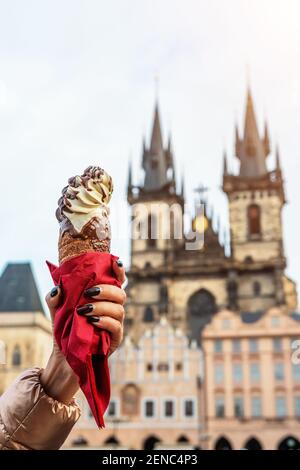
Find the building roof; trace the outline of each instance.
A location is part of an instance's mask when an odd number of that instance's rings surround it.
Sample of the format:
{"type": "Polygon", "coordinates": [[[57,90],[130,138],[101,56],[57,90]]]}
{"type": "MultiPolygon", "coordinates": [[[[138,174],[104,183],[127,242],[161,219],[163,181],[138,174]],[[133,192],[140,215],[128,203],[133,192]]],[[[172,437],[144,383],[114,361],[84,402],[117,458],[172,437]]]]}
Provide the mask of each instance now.
{"type": "Polygon", "coordinates": [[[40,312],[44,313],[44,311],[39,294],[30,263],[8,263],[0,278],[0,312],[40,312]]]}
{"type": "Polygon", "coordinates": [[[292,312],[290,316],[296,321],[300,322],[300,312],[292,312]]]}
{"type": "MultiPolygon", "coordinates": [[[[267,312],[268,311],[258,311],[254,312],[242,312],[241,314],[241,318],[244,324],[245,323],[255,323],[261,319],[267,312]]],[[[300,313],[298,312],[293,312],[288,315],[294,320],[300,322],[300,313]]]]}
{"type": "Polygon", "coordinates": [[[242,312],[241,314],[241,318],[244,323],[254,323],[261,319],[265,312],[261,311],[256,311],[258,312],[242,312]]]}

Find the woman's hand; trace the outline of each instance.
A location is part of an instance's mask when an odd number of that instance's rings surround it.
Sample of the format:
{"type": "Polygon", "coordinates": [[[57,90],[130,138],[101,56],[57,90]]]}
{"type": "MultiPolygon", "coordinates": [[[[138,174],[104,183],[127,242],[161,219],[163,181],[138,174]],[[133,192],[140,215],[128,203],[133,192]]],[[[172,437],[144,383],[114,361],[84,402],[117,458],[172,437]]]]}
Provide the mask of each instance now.
{"type": "MultiPolygon", "coordinates": [[[[95,328],[100,328],[109,331],[111,335],[111,346],[109,354],[113,353],[121,343],[123,336],[123,324],[125,312],[123,306],[127,297],[124,290],[114,286],[108,285],[99,285],[88,289],[85,293],[88,303],[77,310],[78,314],[85,315],[88,321],[93,324],[95,328]]],[[[47,365],[41,375],[41,382],[47,394],[52,397],[64,403],[69,404],[79,387],[77,377],[72,370],[57,345],[54,338],[53,350],[47,365]]],[[[54,287],[46,297],[46,301],[51,315],[52,323],[54,322],[55,315],[61,299],[61,292],[59,287],[54,287]]],[[[125,280],[125,271],[122,264],[119,260],[114,263],[113,268],[117,279],[123,284],[125,280]]]]}

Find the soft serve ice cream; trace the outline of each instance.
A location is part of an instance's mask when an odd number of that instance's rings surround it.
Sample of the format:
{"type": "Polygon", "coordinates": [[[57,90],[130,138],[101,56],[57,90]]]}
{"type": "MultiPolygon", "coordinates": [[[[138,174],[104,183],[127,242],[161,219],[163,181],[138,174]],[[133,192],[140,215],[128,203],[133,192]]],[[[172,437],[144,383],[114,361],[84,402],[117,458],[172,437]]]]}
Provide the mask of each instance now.
{"type": "Polygon", "coordinates": [[[59,260],[60,264],[73,257],[88,252],[110,252],[110,236],[109,209],[108,205],[113,191],[113,184],[112,179],[104,170],[99,167],[90,166],[84,171],[83,175],[70,178],[67,186],[63,189],[61,197],[58,202],[58,208],[56,214],[58,220],[60,224],[59,249],[59,260]]]}

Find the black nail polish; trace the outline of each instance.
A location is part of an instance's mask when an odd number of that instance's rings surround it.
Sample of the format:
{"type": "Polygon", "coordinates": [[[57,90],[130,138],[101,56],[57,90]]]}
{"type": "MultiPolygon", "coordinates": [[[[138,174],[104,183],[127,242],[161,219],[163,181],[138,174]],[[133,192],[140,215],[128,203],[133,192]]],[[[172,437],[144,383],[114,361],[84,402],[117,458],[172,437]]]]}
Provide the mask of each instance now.
{"type": "Polygon", "coordinates": [[[99,317],[91,316],[92,317],[88,317],[87,320],[89,323],[95,323],[99,322],[100,318],[99,317]]]}
{"type": "Polygon", "coordinates": [[[89,313],[93,311],[93,304],[87,304],[81,307],[77,307],[77,312],[79,315],[83,315],[89,313]]]}
{"type": "Polygon", "coordinates": [[[117,260],[116,262],[119,267],[123,267],[123,262],[121,260],[117,260]]]}
{"type": "Polygon", "coordinates": [[[58,289],[55,285],[55,287],[53,287],[50,293],[51,298],[55,297],[58,293],[58,289]]]}
{"type": "Polygon", "coordinates": [[[97,287],[93,287],[91,288],[90,288],[86,290],[85,289],[84,296],[87,297],[94,297],[100,294],[101,292],[101,288],[97,287]]]}

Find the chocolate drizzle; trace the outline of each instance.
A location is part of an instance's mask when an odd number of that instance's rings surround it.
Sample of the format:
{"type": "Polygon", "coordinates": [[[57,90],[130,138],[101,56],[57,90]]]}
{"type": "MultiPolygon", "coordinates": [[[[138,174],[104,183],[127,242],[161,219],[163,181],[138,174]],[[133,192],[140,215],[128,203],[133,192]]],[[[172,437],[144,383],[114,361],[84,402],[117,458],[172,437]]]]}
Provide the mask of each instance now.
{"type": "Polygon", "coordinates": [[[62,191],[62,195],[59,200],[56,216],[60,224],[60,242],[66,232],[75,239],[79,239],[87,241],[92,246],[94,251],[109,251],[110,239],[109,209],[107,205],[111,197],[113,190],[113,184],[112,179],[102,168],[91,166],[84,171],[83,175],[71,177],[68,181],[68,185],[62,191]],[[81,218],[85,222],[79,229],[74,226],[74,219],[78,220],[81,218]]]}

